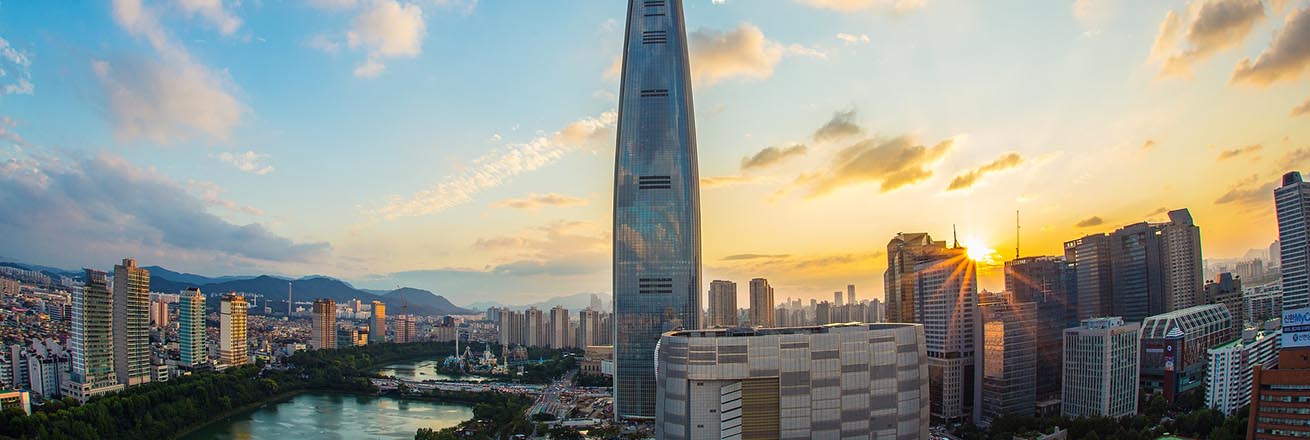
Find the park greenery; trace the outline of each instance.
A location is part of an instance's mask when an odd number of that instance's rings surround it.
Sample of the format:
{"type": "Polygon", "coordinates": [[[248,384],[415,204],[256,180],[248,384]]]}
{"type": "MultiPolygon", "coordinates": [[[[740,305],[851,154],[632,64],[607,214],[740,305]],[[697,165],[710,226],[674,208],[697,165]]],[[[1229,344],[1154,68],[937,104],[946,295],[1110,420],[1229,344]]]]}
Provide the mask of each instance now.
{"type": "Polygon", "coordinates": [[[406,344],[378,344],[331,350],[302,351],[287,357],[282,366],[249,365],[218,371],[200,371],[164,382],[155,382],[132,387],[119,393],[94,398],[82,406],[72,399],[52,401],[34,408],[32,416],[24,415],[19,409],[0,412],[0,437],[28,439],[119,439],[174,438],[199,427],[237,412],[305,390],[373,393],[377,391],[368,380],[374,368],[391,363],[425,357],[433,357],[453,352],[453,342],[419,342],[406,344]]]}
{"type": "Polygon", "coordinates": [[[1068,430],[1068,438],[1103,440],[1152,440],[1170,436],[1201,439],[1224,440],[1245,439],[1248,411],[1246,407],[1227,417],[1218,411],[1204,407],[1199,391],[1182,395],[1173,405],[1168,404],[1162,395],[1155,394],[1146,398],[1139,414],[1121,418],[1100,417],[1088,418],[1005,416],[994,419],[987,430],[971,426],[964,427],[957,431],[958,436],[965,440],[980,440],[1024,438],[1033,438],[1039,433],[1049,433],[1058,428],[1068,430]]]}

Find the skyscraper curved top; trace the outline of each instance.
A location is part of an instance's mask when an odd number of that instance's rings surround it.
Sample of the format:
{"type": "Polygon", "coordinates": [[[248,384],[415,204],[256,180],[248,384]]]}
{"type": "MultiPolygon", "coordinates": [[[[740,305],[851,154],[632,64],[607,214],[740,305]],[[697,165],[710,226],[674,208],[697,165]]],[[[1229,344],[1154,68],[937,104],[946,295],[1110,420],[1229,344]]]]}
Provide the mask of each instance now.
{"type": "Polygon", "coordinates": [[[650,418],[655,416],[655,346],[661,332],[681,328],[699,328],[700,256],[699,189],[694,120],[685,27],[681,0],[630,0],[624,48],[616,153],[613,246],[613,282],[615,321],[615,383],[616,417],[650,418]]]}

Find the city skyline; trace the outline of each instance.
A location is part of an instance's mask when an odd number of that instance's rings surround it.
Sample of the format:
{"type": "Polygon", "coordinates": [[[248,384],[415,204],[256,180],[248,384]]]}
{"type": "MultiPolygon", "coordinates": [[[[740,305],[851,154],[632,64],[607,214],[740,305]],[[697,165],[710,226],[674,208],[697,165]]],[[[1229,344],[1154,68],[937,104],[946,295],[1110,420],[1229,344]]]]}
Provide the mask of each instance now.
{"type": "MultiPolygon", "coordinates": [[[[609,291],[610,179],[624,5],[519,5],[377,1],[228,5],[208,10],[124,0],[90,7],[7,3],[0,7],[4,95],[0,97],[0,196],[15,204],[0,217],[1,256],[63,268],[96,267],[126,255],[181,271],[211,274],[327,274],[369,289],[413,284],[466,304],[484,292],[507,304],[539,296],[609,291]],[[466,48],[458,35],[477,37],[466,48]]],[[[1191,29],[1206,12],[1197,6],[1088,1],[1034,4],[1024,15],[947,2],[905,2],[915,7],[832,10],[842,2],[687,2],[703,190],[703,296],[710,280],[770,279],[781,298],[821,298],[852,283],[866,299],[881,298],[885,240],[899,232],[944,235],[958,223],[962,244],[993,249],[979,265],[979,289],[1001,290],[999,262],[1014,257],[1014,211],[1021,211],[1023,256],[1060,255],[1063,242],[1142,221],[1163,222],[1167,210],[1188,208],[1199,227],[1206,258],[1237,257],[1276,239],[1272,199],[1281,174],[1310,164],[1310,124],[1306,124],[1305,56],[1293,53],[1281,70],[1260,61],[1281,55],[1276,40],[1310,18],[1304,3],[1272,3],[1233,18],[1229,32],[1210,40],[1191,29]],[[891,163],[884,152],[912,152],[913,163],[891,163]]]]}

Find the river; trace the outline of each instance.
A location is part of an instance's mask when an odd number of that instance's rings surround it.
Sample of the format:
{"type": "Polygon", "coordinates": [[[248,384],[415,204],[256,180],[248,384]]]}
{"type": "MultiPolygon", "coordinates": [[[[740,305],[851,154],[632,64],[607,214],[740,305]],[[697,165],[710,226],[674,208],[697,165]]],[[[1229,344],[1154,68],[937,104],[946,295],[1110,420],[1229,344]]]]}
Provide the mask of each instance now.
{"type": "MultiPolygon", "coordinates": [[[[471,408],[465,405],[324,392],[308,392],[283,400],[266,403],[252,410],[232,415],[182,437],[186,440],[251,439],[287,440],[292,439],[412,439],[417,429],[425,427],[436,429],[454,426],[473,417],[471,408]]],[[[406,380],[451,379],[435,372],[436,361],[418,361],[384,366],[377,372],[406,380]]]]}

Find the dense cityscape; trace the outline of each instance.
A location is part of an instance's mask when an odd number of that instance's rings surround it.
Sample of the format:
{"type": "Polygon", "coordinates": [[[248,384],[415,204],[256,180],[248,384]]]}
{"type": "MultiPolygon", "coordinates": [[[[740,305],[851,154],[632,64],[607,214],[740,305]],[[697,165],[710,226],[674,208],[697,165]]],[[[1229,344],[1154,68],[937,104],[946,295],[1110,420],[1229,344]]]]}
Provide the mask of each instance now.
{"type": "MultiPolygon", "coordinates": [[[[1214,203],[1242,196],[1242,213],[1270,211],[1277,230],[1256,231],[1243,256],[1216,258],[1201,237],[1223,231],[1197,207],[1151,198],[1150,205],[1175,206],[1128,219],[1085,218],[1058,240],[1064,252],[1036,252],[1020,246],[1030,232],[1014,209],[1013,252],[995,250],[938,224],[910,227],[910,232],[860,231],[887,245],[852,256],[812,260],[779,274],[753,266],[728,278],[719,266],[707,278],[701,193],[716,182],[701,175],[693,91],[713,82],[691,41],[735,44],[733,37],[700,29],[689,33],[682,0],[629,0],[626,19],[606,21],[601,30],[623,33],[621,53],[605,76],[617,79],[615,110],[547,137],[534,147],[551,160],[567,151],[545,151],[551,142],[611,134],[595,127],[613,125],[612,228],[596,237],[578,233],[562,220],[539,229],[547,238],[478,238],[473,248],[520,247],[539,260],[442,269],[447,275],[545,273],[556,263],[572,275],[576,245],[592,264],[603,247],[612,270],[609,292],[508,299],[473,288],[457,301],[416,282],[369,290],[403,277],[367,273],[362,285],[329,276],[197,274],[171,270],[195,265],[196,257],[159,248],[106,261],[78,248],[57,248],[70,259],[46,262],[50,250],[10,233],[12,261],[0,261],[0,439],[232,438],[597,439],[839,439],[1059,440],[1310,439],[1310,183],[1305,177],[1307,149],[1291,150],[1274,175],[1253,174],[1214,203]],[[797,289],[789,276],[856,261],[865,274],[818,288],[797,289]],[[85,268],[57,266],[71,259],[85,268]],[[984,287],[989,276],[1004,286],[984,287]]],[[[373,78],[388,72],[382,62],[419,53],[383,42],[395,35],[360,33],[367,25],[417,17],[419,39],[425,31],[419,6],[377,0],[339,43],[324,34],[300,44],[331,53],[369,47],[355,77],[373,78]]],[[[928,148],[898,138],[868,150],[856,143],[836,154],[831,170],[799,175],[793,182],[816,196],[853,177],[823,174],[870,162],[878,168],[913,155],[926,163],[953,147],[953,138],[928,148]]],[[[1164,61],[1166,71],[1234,45],[1203,49],[1207,26],[1231,26],[1243,35],[1266,14],[1261,1],[1208,0],[1186,13],[1197,16],[1185,38],[1197,48],[1164,61]]],[[[156,21],[166,10],[122,0],[113,4],[116,21],[176,64],[190,64],[189,54],[156,21]]],[[[232,266],[251,273],[286,273],[248,263],[281,253],[314,253],[330,246],[282,238],[254,223],[228,231],[222,240],[257,242],[259,256],[232,266]]],[[[505,170],[541,167],[530,158],[517,157],[415,198],[467,201],[469,188],[506,179],[505,170]]],[[[1293,6],[1273,46],[1307,48],[1310,11],[1293,6]]],[[[851,111],[838,114],[809,138],[816,143],[864,132],[851,111]]],[[[747,170],[808,153],[804,144],[743,157],[738,180],[754,179],[747,170]]],[[[1025,161],[1014,153],[955,177],[948,192],[1025,161]]],[[[533,194],[534,199],[494,203],[533,213],[545,206],[587,205],[557,194],[533,194]]],[[[759,36],[742,44],[766,47],[767,57],[827,57],[803,45],[784,46],[759,36]]],[[[920,165],[883,173],[880,194],[932,175],[920,165]]],[[[180,2],[185,14],[240,28],[219,1],[203,8],[180,2]]],[[[1230,81],[1278,81],[1278,75],[1251,79],[1268,60],[1263,53],[1254,64],[1245,59],[1230,81]]],[[[14,155],[0,165],[0,177],[19,176],[36,163],[14,155]]],[[[20,155],[29,145],[3,116],[0,133],[20,155]]],[[[784,261],[792,254],[731,254],[720,261],[784,261]]],[[[404,203],[351,227],[360,231],[383,218],[411,215],[404,203]]],[[[0,37],[0,56],[25,68],[27,56],[0,37]]],[[[214,190],[201,205],[264,215],[220,200],[214,190]]],[[[1310,54],[1285,63],[1291,79],[1310,68],[1310,54]]],[[[49,178],[37,171],[31,198],[44,199],[49,178]]],[[[1158,39],[1174,38],[1178,19],[1171,9],[1158,39]]],[[[1255,145],[1221,152],[1219,161],[1266,148],[1255,145]]],[[[253,150],[245,173],[269,174],[253,150]]],[[[869,44],[869,36],[840,33],[845,45],[869,44]]],[[[325,269],[353,270],[367,255],[325,269]]],[[[855,11],[826,1],[810,2],[832,10],[855,11]]],[[[173,223],[232,224],[181,218],[173,223]]],[[[0,203],[20,199],[0,190],[0,203]]],[[[322,8],[354,9],[356,1],[322,8]]],[[[104,170],[124,166],[106,158],[104,170]]],[[[110,64],[94,64],[102,78],[110,64]]]]}

